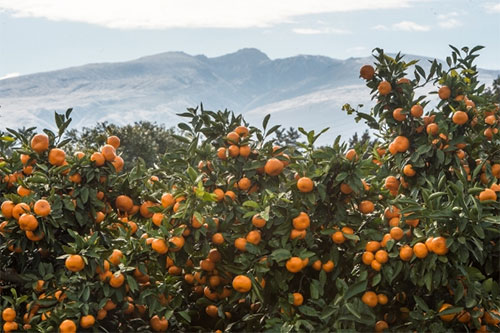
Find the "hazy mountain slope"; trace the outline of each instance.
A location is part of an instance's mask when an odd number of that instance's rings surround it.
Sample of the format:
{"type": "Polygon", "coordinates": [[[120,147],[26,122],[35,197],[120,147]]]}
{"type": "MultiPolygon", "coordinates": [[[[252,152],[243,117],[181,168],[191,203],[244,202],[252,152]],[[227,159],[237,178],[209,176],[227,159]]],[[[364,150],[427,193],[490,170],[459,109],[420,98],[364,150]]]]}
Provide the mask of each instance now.
{"type": "MultiPolygon", "coordinates": [[[[300,126],[310,129],[332,128],[321,142],[328,143],[338,134],[349,135],[362,130],[363,124],[357,124],[339,109],[344,103],[359,104],[370,104],[369,91],[358,77],[359,69],[362,64],[371,62],[371,58],[354,58],[338,60],[322,56],[303,55],[282,59],[271,60],[263,53],[255,49],[243,49],[233,53],[211,59],[201,55],[193,56],[180,52],[170,52],[144,57],[129,62],[92,64],[49,72],[27,75],[0,81],[0,127],[52,126],[53,110],[62,111],[69,107],[74,107],[74,126],[91,125],[98,121],[108,121],[123,124],[145,119],[175,125],[178,120],[175,114],[203,102],[206,109],[221,109],[226,108],[245,114],[248,119],[259,124],[266,113],[273,113],[272,122],[288,126],[300,126]]],[[[489,85],[500,71],[481,71],[482,79],[489,85]]],[[[424,69],[428,63],[425,58],[409,56],[408,59],[420,58],[424,69]]]]}

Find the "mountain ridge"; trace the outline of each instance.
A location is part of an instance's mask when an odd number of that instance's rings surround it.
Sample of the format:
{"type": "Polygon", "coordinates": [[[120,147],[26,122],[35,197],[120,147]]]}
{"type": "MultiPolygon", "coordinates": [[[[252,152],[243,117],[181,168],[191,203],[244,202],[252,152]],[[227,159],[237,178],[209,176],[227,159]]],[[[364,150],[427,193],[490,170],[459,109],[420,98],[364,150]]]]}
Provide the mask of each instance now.
{"type": "MultiPolygon", "coordinates": [[[[5,79],[0,81],[0,127],[19,127],[18,121],[7,116],[10,112],[17,114],[24,120],[21,125],[52,126],[53,110],[62,111],[69,107],[74,107],[74,127],[89,126],[98,121],[108,121],[121,124],[142,120],[150,120],[174,126],[180,119],[175,115],[202,102],[209,109],[230,109],[243,114],[250,122],[259,124],[266,109],[273,114],[273,122],[287,126],[302,127],[316,130],[320,126],[336,124],[327,139],[340,134],[349,136],[365,128],[339,109],[345,103],[370,105],[369,91],[359,77],[359,68],[364,64],[373,62],[372,57],[352,58],[342,60],[316,55],[298,55],[286,58],[271,59],[263,52],[254,48],[245,48],[232,53],[215,57],[207,57],[203,55],[190,55],[181,51],[174,51],[145,56],[129,61],[96,63],[5,79]]],[[[483,79],[492,81],[500,71],[480,70],[483,79]]],[[[405,60],[414,59],[432,59],[419,56],[406,56],[405,60]]]]}

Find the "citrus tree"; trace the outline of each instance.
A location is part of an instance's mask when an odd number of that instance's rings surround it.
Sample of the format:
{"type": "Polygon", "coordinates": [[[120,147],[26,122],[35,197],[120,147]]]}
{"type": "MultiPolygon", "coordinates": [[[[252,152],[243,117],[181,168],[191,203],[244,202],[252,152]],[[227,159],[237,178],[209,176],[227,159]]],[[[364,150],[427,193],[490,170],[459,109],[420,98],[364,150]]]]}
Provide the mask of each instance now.
{"type": "Polygon", "coordinates": [[[299,129],[306,141],[292,146],[277,147],[273,138],[280,126],[268,127],[269,115],[259,128],[246,123],[242,116],[228,111],[213,112],[197,107],[179,115],[186,120],[177,126],[184,134],[175,138],[182,143],[162,156],[155,167],[147,169],[141,160],[124,173],[119,137],[110,134],[100,147],[89,145],[67,157],[76,144],[63,138],[72,113],[56,114],[57,134],[47,130],[31,136],[10,129],[2,136],[0,250],[3,331],[229,331],[477,331],[498,330],[500,301],[498,280],[500,204],[497,199],[500,159],[497,106],[479,83],[473,62],[480,47],[453,49],[446,65],[433,61],[428,74],[415,61],[405,62],[400,54],[391,58],[376,48],[373,65],[364,65],[360,72],[376,103],[367,113],[345,104],[344,109],[369,125],[379,137],[374,145],[368,141],[350,148],[338,136],[331,146],[317,148],[314,144],[321,133],[299,129]],[[435,94],[418,96],[419,87],[435,85],[435,94]]]}

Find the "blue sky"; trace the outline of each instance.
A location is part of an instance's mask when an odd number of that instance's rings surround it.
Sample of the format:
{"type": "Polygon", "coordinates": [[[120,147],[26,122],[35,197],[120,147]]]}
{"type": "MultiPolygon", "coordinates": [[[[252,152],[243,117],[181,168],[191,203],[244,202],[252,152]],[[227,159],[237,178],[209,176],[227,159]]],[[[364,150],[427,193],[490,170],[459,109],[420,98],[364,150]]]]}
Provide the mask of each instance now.
{"type": "Polygon", "coordinates": [[[166,51],[183,51],[191,54],[222,55],[246,47],[257,47],[273,59],[303,54],[316,54],[342,59],[369,55],[374,47],[380,47],[389,52],[398,52],[443,58],[449,54],[448,44],[459,46],[486,45],[477,63],[481,68],[500,69],[500,1],[460,0],[433,1],[429,0],[341,0],[289,0],[285,1],[259,0],[145,0],[138,1],[118,0],[77,0],[67,1],[45,0],[0,0],[0,78],[51,70],[90,63],[123,61],[166,51]]]}

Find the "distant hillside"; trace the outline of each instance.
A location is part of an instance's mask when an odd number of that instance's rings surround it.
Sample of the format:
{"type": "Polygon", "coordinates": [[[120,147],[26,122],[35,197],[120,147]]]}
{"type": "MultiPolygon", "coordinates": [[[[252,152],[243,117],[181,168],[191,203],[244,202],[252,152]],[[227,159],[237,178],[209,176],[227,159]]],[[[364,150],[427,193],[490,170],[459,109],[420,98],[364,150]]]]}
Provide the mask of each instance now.
{"type": "MultiPolygon", "coordinates": [[[[105,120],[120,124],[143,120],[157,121],[173,127],[179,119],[174,115],[203,102],[205,108],[213,110],[227,108],[245,115],[246,119],[258,126],[265,114],[272,113],[272,123],[309,129],[331,128],[320,142],[328,143],[338,134],[349,136],[364,129],[363,124],[357,124],[340,109],[344,103],[359,104],[370,104],[369,91],[358,77],[360,65],[372,62],[372,58],[352,58],[341,60],[320,56],[305,55],[273,60],[257,49],[243,49],[233,53],[211,59],[203,55],[193,56],[180,52],[170,52],[149,56],[126,62],[94,64],[0,80],[0,127],[38,126],[43,127],[52,126],[53,110],[63,111],[70,107],[74,108],[74,126],[79,127],[105,120]]],[[[485,84],[490,84],[500,71],[481,70],[481,78],[485,84]]],[[[421,63],[426,68],[426,58],[409,56],[408,59],[422,59],[421,63]]]]}

